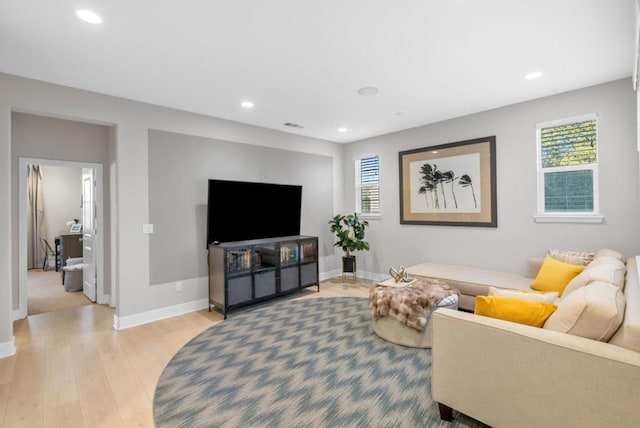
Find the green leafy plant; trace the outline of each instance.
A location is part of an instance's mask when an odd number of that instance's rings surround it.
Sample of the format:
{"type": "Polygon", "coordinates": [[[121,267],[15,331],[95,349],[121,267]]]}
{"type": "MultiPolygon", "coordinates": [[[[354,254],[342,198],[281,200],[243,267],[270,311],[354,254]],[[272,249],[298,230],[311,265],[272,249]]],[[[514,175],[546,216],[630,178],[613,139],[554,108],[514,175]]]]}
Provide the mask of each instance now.
{"type": "Polygon", "coordinates": [[[338,240],[334,243],[334,247],[341,247],[345,252],[348,258],[353,251],[358,251],[369,250],[369,243],[364,241],[365,231],[369,224],[366,220],[359,220],[357,213],[345,215],[339,214],[333,217],[329,222],[331,226],[331,230],[336,236],[338,240]]]}

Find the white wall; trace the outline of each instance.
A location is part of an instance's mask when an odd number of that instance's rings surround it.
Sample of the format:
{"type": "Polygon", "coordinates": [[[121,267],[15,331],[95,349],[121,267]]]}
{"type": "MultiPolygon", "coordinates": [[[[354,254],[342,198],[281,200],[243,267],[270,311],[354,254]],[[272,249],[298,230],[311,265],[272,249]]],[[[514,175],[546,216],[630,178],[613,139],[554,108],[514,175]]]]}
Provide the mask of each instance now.
{"type": "MultiPolygon", "coordinates": [[[[148,129],[155,129],[257,145],[331,156],[334,161],[333,183],[343,183],[342,146],[338,144],[151,105],[74,89],[4,74],[0,74],[0,312],[0,345],[12,342],[11,305],[11,279],[17,269],[17,241],[10,231],[17,220],[17,211],[13,209],[15,198],[11,196],[12,183],[10,173],[14,162],[10,142],[11,110],[22,111],[115,126],[115,147],[112,153],[115,157],[116,178],[110,180],[117,187],[111,190],[115,196],[112,221],[115,226],[111,232],[115,242],[116,289],[117,316],[122,317],[171,306],[177,303],[175,291],[162,287],[152,287],[149,283],[149,238],[141,232],[141,225],[149,221],[148,180],[148,129]]],[[[335,185],[333,205],[339,212],[343,198],[341,185],[335,185]]]]}
{"type": "Polygon", "coordinates": [[[463,117],[346,145],[345,156],[345,212],[353,211],[355,204],[353,159],[364,154],[380,153],[382,220],[370,222],[368,233],[372,251],[358,254],[358,267],[368,272],[383,273],[391,266],[409,266],[426,261],[457,264],[526,273],[527,257],[542,256],[548,248],[555,248],[593,251],[603,247],[615,248],[627,255],[640,254],[640,196],[638,178],[638,157],[636,151],[636,110],[635,97],[630,79],[626,79],[463,117]],[[482,137],[496,135],[498,228],[451,227],[426,225],[399,225],[399,167],[398,152],[406,150],[482,137]],[[597,112],[599,120],[599,141],[600,209],[605,218],[604,224],[548,224],[534,223],[533,218],[537,208],[536,171],[536,123],[579,115],[597,112]]]}
{"type": "Polygon", "coordinates": [[[45,210],[44,220],[47,232],[47,240],[53,248],[54,242],[54,237],[59,235],[63,231],[68,232],[69,228],[66,223],[74,219],[78,219],[82,222],[81,196],[82,194],[82,172],[81,168],[54,166],[42,166],[43,184],[43,198],[45,210]]]}

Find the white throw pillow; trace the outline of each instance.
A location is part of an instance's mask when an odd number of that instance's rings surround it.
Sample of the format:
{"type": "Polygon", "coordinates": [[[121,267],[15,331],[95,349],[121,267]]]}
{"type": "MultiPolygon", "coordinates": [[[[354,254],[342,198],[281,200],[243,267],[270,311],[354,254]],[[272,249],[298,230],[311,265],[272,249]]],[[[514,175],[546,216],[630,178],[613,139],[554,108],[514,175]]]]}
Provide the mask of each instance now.
{"type": "Polygon", "coordinates": [[[603,264],[612,264],[618,266],[626,267],[625,263],[619,259],[615,257],[611,256],[601,256],[595,259],[587,266],[591,266],[603,264]]]}
{"type": "Polygon", "coordinates": [[[558,293],[556,292],[541,293],[532,291],[532,292],[509,289],[504,289],[493,287],[489,287],[488,294],[490,296],[498,296],[516,298],[525,300],[529,301],[533,301],[549,303],[553,304],[558,298],[558,293]]]}
{"type": "Polygon", "coordinates": [[[624,286],[626,267],[618,264],[610,263],[592,263],[582,272],[571,280],[564,289],[562,299],[566,298],[570,293],[586,285],[592,281],[599,281],[612,284],[616,286],[622,290],[624,286]]]}
{"type": "Polygon", "coordinates": [[[614,285],[597,281],[593,281],[587,285],[574,291],[565,298],[559,301],[557,309],[545,322],[544,328],[583,337],[606,342],[612,337],[622,323],[625,306],[625,300],[621,290],[614,285]]]}

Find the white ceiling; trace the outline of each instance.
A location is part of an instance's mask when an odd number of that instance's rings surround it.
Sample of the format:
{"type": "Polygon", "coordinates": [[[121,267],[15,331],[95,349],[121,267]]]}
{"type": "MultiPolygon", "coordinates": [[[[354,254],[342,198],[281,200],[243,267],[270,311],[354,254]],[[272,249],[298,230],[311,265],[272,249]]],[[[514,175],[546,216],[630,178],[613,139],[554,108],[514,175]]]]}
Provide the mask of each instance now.
{"type": "Polygon", "coordinates": [[[0,71],[7,73],[337,142],[349,142],[548,95],[631,76],[633,65],[635,0],[192,0],[186,1],[156,0],[0,0],[0,71]],[[95,26],[76,19],[75,9],[91,9],[103,17],[103,23],[95,26]],[[362,98],[355,91],[363,86],[378,86],[380,94],[362,98]],[[545,74],[533,82],[522,79],[526,73],[539,70],[545,74]],[[252,110],[244,110],[239,103],[248,98],[256,104],[252,110]],[[305,126],[300,131],[283,126],[286,121],[305,126]],[[337,132],[343,126],[350,130],[346,133],[337,132]]]}

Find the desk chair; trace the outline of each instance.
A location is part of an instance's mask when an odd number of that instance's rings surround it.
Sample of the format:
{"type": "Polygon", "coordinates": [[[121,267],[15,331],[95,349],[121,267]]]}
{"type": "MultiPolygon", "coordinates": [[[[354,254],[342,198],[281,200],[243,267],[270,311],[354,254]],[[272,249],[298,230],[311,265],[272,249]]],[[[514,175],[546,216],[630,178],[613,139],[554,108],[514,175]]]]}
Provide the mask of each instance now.
{"type": "Polygon", "coordinates": [[[52,257],[56,257],[56,253],[52,248],[46,239],[42,238],[40,238],[41,247],[44,255],[43,266],[43,271],[46,271],[49,267],[49,258],[52,257]]]}

